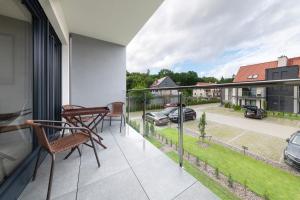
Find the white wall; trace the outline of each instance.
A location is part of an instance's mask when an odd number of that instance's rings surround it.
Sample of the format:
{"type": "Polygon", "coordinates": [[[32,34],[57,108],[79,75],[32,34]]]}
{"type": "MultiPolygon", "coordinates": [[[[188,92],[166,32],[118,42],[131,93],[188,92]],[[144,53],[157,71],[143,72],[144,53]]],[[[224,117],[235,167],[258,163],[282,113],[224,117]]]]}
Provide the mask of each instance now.
{"type": "Polygon", "coordinates": [[[299,101],[298,103],[299,97],[299,86],[294,86],[294,113],[298,113],[299,111],[299,101]]]}
{"type": "Polygon", "coordinates": [[[125,102],[126,96],[126,48],[123,46],[79,35],[73,34],[71,36],[71,59],[70,72],[71,76],[70,78],[71,104],[76,104],[86,106],[104,106],[113,101],[121,101],[125,102]]]}

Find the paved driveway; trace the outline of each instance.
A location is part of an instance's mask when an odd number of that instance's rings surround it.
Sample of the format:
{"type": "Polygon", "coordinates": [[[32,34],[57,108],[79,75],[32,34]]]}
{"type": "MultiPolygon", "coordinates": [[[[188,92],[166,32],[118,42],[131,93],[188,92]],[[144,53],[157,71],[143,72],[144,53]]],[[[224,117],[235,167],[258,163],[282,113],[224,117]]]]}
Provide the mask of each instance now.
{"type": "MultiPolygon", "coordinates": [[[[236,117],[232,116],[227,116],[225,115],[206,112],[206,116],[208,121],[211,121],[243,129],[273,136],[285,139],[298,130],[297,128],[288,126],[280,125],[262,120],[253,119],[236,117]]],[[[200,117],[202,113],[201,109],[207,108],[208,104],[207,106],[202,105],[204,106],[194,107],[195,111],[196,110],[198,118],[200,117]]],[[[212,106],[217,106],[215,105],[211,105],[212,106]]]]}

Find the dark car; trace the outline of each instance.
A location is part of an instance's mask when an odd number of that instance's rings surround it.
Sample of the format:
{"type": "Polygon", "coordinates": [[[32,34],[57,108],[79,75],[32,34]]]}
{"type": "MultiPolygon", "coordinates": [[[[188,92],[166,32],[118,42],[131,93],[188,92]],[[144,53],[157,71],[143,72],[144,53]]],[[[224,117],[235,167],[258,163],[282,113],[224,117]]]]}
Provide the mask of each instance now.
{"type": "Polygon", "coordinates": [[[175,111],[176,109],[177,111],[177,107],[167,107],[163,110],[159,112],[167,116],[169,116],[169,114],[175,111]]]}
{"type": "MultiPolygon", "coordinates": [[[[196,118],[196,113],[193,109],[189,108],[183,108],[183,113],[184,113],[183,117],[183,121],[191,120],[195,120],[196,118]]],[[[176,110],[172,112],[169,114],[169,118],[172,122],[176,122],[177,124],[178,120],[178,113],[179,111],[177,107],[176,110]]]]}
{"type": "Polygon", "coordinates": [[[267,112],[263,109],[259,108],[256,106],[247,105],[242,107],[245,109],[244,116],[247,118],[261,119],[267,116],[267,112]]]}
{"type": "Polygon", "coordinates": [[[169,119],[168,116],[165,115],[159,112],[149,112],[151,113],[146,113],[146,118],[144,119],[148,122],[152,123],[157,126],[167,125],[169,123],[169,119]]]}
{"type": "Polygon", "coordinates": [[[288,144],[284,151],[284,161],[288,164],[293,166],[300,170],[300,131],[299,131],[295,133],[288,139],[287,140],[288,144]]]}

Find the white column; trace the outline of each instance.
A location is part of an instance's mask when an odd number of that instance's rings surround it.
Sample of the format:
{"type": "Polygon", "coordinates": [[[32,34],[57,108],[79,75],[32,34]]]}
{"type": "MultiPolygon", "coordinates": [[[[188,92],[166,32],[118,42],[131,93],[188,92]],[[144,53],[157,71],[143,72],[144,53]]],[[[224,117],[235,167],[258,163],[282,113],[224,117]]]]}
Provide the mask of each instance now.
{"type": "Polygon", "coordinates": [[[225,88],[225,96],[224,94],[225,98],[224,96],[226,102],[227,101],[228,101],[229,98],[228,97],[229,91],[228,93],[228,88],[225,88]]]}
{"type": "Polygon", "coordinates": [[[237,93],[237,88],[233,88],[232,91],[232,104],[237,105],[238,104],[237,99],[238,91],[237,93]]]}
{"type": "Polygon", "coordinates": [[[69,79],[70,75],[69,64],[69,45],[62,45],[62,103],[63,105],[71,103],[70,102],[70,88],[69,79]]]}

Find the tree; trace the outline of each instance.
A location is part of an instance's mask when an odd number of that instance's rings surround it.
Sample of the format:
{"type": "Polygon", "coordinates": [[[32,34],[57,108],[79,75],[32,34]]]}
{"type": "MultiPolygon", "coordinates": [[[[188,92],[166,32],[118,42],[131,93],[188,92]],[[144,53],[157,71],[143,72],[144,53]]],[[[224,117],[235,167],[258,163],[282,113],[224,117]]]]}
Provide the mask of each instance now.
{"type": "Polygon", "coordinates": [[[130,97],[130,101],[134,102],[133,103],[132,108],[133,110],[137,109],[141,109],[143,108],[145,95],[146,95],[146,104],[149,104],[151,99],[153,98],[153,96],[151,92],[147,90],[142,90],[144,87],[139,86],[132,89],[140,89],[140,90],[136,90],[129,92],[130,97]]]}
{"type": "Polygon", "coordinates": [[[173,71],[172,71],[168,69],[161,69],[158,74],[159,78],[161,78],[167,76],[171,77],[172,78],[173,73],[174,75],[173,71]]]}
{"type": "Polygon", "coordinates": [[[198,126],[200,134],[199,139],[202,138],[202,142],[203,142],[206,134],[206,131],[205,131],[207,123],[206,120],[206,115],[204,111],[202,115],[200,118],[200,120],[198,126]]]}

